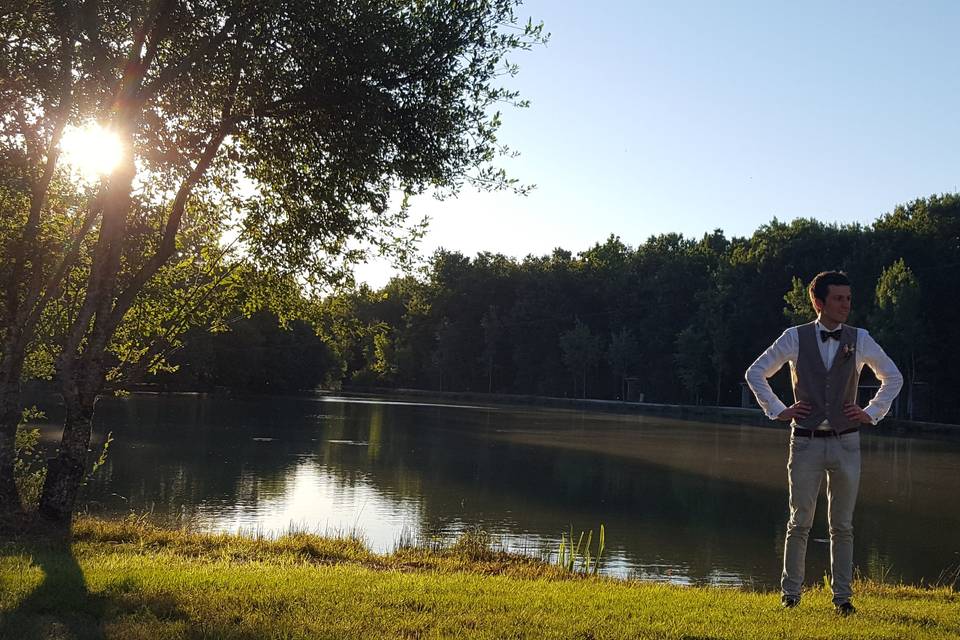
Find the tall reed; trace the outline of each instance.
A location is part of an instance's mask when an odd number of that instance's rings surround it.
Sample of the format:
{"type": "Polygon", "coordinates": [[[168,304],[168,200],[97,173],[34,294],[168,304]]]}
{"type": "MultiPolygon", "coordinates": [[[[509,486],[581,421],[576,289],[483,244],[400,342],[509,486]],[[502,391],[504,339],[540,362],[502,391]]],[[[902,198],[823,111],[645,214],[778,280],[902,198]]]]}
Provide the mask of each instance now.
{"type": "Polygon", "coordinates": [[[581,531],[574,545],[574,530],[572,524],[570,527],[569,538],[567,538],[566,533],[562,533],[557,555],[557,564],[569,571],[597,575],[599,570],[605,548],[605,526],[600,523],[597,548],[595,556],[592,551],[593,531],[585,532],[581,531]]]}

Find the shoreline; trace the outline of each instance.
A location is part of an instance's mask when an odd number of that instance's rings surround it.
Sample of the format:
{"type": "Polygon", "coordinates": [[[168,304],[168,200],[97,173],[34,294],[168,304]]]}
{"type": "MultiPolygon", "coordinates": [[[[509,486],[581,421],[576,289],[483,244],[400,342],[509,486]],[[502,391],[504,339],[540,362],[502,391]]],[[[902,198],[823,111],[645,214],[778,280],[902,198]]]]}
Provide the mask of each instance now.
{"type": "MultiPolygon", "coordinates": [[[[475,392],[446,392],[416,389],[367,389],[353,388],[340,391],[314,391],[317,395],[392,399],[399,398],[432,399],[493,406],[507,406],[530,407],[634,415],[660,416],[695,421],[779,429],[785,426],[781,423],[768,419],[759,408],[750,408],[704,405],[682,405],[591,399],[578,399],[528,395],[479,393],[475,392]]],[[[944,423],[913,421],[887,417],[876,425],[864,427],[868,432],[887,436],[928,437],[937,437],[960,440],[960,425],[944,423]]]]}
{"type": "MultiPolygon", "coordinates": [[[[435,400],[453,404],[468,404],[494,407],[501,406],[536,408],[664,417],[702,422],[781,429],[785,425],[768,419],[759,408],[700,405],[667,404],[594,399],[565,398],[533,395],[428,390],[407,388],[377,388],[350,387],[340,390],[319,389],[288,394],[261,394],[267,397],[274,395],[296,397],[312,397],[381,398],[387,400],[435,400]]],[[[890,437],[907,437],[934,438],[960,441],[960,424],[914,421],[888,417],[876,425],[863,428],[870,433],[890,437]]],[[[189,394],[236,395],[229,389],[206,390],[170,389],[151,383],[132,385],[129,393],[136,395],[189,394]]],[[[48,382],[32,381],[24,384],[24,406],[59,395],[56,385],[48,382]]],[[[238,392],[238,396],[256,396],[260,394],[238,392]]]]}

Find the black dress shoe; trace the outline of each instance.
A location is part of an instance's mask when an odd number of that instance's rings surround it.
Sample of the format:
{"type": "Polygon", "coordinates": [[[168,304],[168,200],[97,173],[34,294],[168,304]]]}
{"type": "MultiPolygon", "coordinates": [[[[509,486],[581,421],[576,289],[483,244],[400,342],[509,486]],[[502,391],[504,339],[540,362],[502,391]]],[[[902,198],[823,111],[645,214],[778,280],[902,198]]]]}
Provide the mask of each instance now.
{"type": "Polygon", "coordinates": [[[798,606],[800,602],[800,598],[795,596],[791,596],[783,595],[781,598],[781,607],[789,609],[794,608],[798,606]]]}
{"type": "Polygon", "coordinates": [[[856,608],[848,601],[835,605],[835,611],[837,615],[844,616],[848,616],[856,613],[856,608]]]}

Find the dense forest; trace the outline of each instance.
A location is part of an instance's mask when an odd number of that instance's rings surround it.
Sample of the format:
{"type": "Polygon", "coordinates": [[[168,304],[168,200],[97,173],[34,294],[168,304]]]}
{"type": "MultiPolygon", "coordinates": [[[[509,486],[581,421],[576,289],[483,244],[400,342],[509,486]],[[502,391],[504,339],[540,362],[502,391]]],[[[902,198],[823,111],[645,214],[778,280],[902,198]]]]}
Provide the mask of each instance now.
{"type": "MultiPolygon", "coordinates": [[[[909,382],[898,407],[902,417],[960,422],[960,403],[956,395],[960,374],[951,363],[960,346],[960,194],[947,194],[914,201],[878,218],[872,225],[829,225],[810,218],[764,224],[749,237],[727,238],[720,229],[699,239],[672,234],[651,237],[635,248],[614,236],[576,255],[559,248],[549,255],[515,259],[488,252],[472,257],[444,250],[434,253],[422,275],[396,278],[377,291],[365,286],[315,302],[312,314],[316,336],[300,327],[293,334],[259,317],[238,321],[234,334],[192,334],[180,354],[181,371],[171,378],[236,386],[237,370],[258,367],[291,389],[316,384],[362,388],[410,388],[610,399],[624,398],[628,380],[647,402],[740,405],[743,371],[787,326],[813,318],[805,286],[822,269],[844,269],[853,281],[854,307],[850,323],[867,328],[895,359],[909,382]],[[293,377],[284,367],[299,370],[293,377]]],[[[782,390],[788,382],[783,374],[775,382],[782,390]]]]}

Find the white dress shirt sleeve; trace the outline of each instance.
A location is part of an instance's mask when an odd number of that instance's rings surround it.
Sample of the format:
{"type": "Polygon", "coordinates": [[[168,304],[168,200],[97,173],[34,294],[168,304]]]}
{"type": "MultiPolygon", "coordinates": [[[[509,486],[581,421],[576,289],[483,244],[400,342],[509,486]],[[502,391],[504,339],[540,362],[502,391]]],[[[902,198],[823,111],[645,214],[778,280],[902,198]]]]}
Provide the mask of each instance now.
{"type": "Polygon", "coordinates": [[[881,385],[876,394],[864,409],[871,419],[873,424],[877,424],[888,412],[894,400],[899,393],[903,385],[903,377],[893,361],[883,350],[866,330],[860,329],[858,333],[858,343],[857,347],[858,359],[858,370],[865,364],[871,368],[881,385]]]}
{"type": "Polygon", "coordinates": [[[775,394],[769,384],[768,379],[778,372],[788,362],[796,362],[799,350],[799,345],[796,328],[791,328],[786,331],[748,367],[745,376],[748,385],[753,392],[759,404],[768,418],[775,420],[787,407],[775,394]]]}

